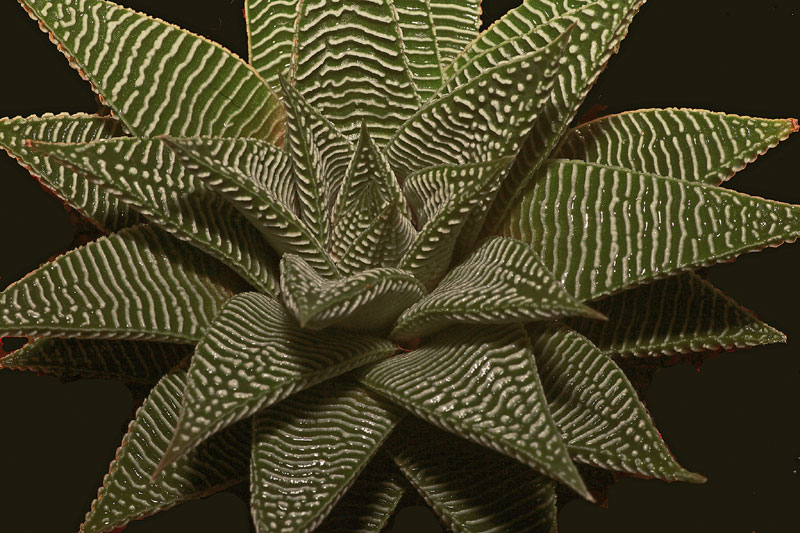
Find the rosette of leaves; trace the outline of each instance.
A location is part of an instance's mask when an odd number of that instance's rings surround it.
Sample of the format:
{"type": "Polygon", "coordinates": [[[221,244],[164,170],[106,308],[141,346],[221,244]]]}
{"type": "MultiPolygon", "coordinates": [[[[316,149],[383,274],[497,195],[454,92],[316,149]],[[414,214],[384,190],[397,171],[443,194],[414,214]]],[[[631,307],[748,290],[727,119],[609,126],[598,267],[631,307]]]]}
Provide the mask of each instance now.
{"type": "Polygon", "coordinates": [[[751,197],[718,186],[798,128],[796,121],[758,119],[685,109],[650,109],[614,115],[571,128],[575,112],[626,32],[643,0],[527,0],[480,35],[480,0],[246,1],[250,63],[214,43],[158,20],[103,0],[19,0],[111,110],[101,115],[51,115],[0,120],[0,145],[104,235],[42,266],[0,294],[0,334],[29,337],[28,345],[2,359],[2,367],[76,376],[109,377],[152,387],[126,435],[80,531],[108,532],[169,507],[249,480],[253,521],[258,531],[381,531],[405,491],[417,490],[452,531],[555,531],[556,484],[592,500],[577,464],[666,481],[704,481],[675,462],[617,360],[781,342],[785,338],[691,271],[800,237],[800,207],[751,197]]]}

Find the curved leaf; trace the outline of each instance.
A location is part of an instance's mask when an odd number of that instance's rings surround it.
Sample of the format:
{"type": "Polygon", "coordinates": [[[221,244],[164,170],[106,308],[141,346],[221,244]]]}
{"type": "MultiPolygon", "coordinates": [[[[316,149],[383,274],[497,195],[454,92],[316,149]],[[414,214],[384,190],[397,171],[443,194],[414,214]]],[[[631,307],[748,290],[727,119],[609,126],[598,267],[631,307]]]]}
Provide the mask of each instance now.
{"type": "Polygon", "coordinates": [[[279,77],[290,69],[294,42],[294,27],[302,2],[295,0],[245,0],[245,15],[247,23],[249,62],[275,91],[280,88],[279,77]]]}
{"type": "Polygon", "coordinates": [[[0,334],[14,336],[76,337],[106,339],[153,340],[186,343],[196,342],[224,302],[234,294],[246,288],[244,283],[206,255],[149,226],[135,226],[98,240],[61,256],[8,287],[0,296],[0,334]]]}
{"type": "Polygon", "coordinates": [[[481,25],[481,0],[429,0],[430,9],[435,29],[436,41],[442,65],[446,65],[454,57],[468,44],[478,36],[478,31],[481,25]]]}
{"type": "Polygon", "coordinates": [[[742,253],[795,240],[800,234],[800,207],[774,202],[703,184],[572,161],[558,160],[549,162],[535,182],[529,186],[514,212],[501,229],[502,234],[518,238],[532,245],[548,269],[556,275],[571,294],[579,300],[592,300],[654,279],[732,259],[742,253]]]}
{"type": "Polygon", "coordinates": [[[21,4],[58,46],[72,64],[116,114],[135,137],[150,137],[160,135],[257,137],[280,144],[283,133],[283,115],[277,98],[256,72],[243,61],[219,45],[167,23],[103,0],[84,0],[69,3],[51,0],[20,0],[21,4]]]}
{"type": "Polygon", "coordinates": [[[357,383],[341,379],[331,380],[287,399],[275,406],[254,415],[251,478],[251,508],[257,532],[279,531],[290,532],[307,532],[316,528],[350,487],[403,415],[396,407],[382,399],[373,397],[357,383]]]}
{"type": "Polygon", "coordinates": [[[427,100],[442,85],[442,63],[434,20],[433,7],[430,0],[392,0],[401,34],[403,48],[418,93],[422,101],[427,100]]]}

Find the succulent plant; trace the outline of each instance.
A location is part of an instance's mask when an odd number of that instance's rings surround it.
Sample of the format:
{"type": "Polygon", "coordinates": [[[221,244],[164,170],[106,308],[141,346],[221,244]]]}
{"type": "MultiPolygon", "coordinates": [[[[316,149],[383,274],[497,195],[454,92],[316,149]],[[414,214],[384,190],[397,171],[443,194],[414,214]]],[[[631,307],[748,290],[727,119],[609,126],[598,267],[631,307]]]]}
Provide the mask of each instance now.
{"type": "Polygon", "coordinates": [[[479,36],[480,0],[246,1],[250,64],[212,42],[104,0],[19,0],[101,98],[103,113],[0,119],[0,145],[104,235],[45,264],[0,294],[0,335],[30,337],[28,345],[2,359],[2,367],[153,385],[125,436],[81,531],[102,532],[249,479],[253,520],[257,531],[380,531],[405,492],[417,490],[447,526],[456,531],[555,531],[556,484],[592,500],[576,464],[671,481],[703,482],[703,477],[682,468],[668,451],[619,360],[782,342],[784,337],[691,271],[800,237],[800,208],[737,193],[718,185],[797,129],[797,121],[758,119],[687,109],[650,109],[609,116],[571,128],[577,110],[644,0],[527,0],[479,36]]]}

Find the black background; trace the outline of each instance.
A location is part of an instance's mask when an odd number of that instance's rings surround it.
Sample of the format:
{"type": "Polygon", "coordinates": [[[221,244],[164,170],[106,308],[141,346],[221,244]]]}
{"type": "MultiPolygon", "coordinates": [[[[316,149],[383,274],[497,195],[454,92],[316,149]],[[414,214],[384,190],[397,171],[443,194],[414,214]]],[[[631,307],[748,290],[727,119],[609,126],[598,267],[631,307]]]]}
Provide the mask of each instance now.
{"type": "MultiPolygon", "coordinates": [[[[709,476],[706,485],[671,484],[626,478],[612,487],[605,507],[572,500],[560,512],[560,532],[792,532],[800,521],[800,439],[798,435],[799,319],[800,245],[768,250],[710,269],[714,283],[790,336],[789,344],[723,354],[700,366],[678,365],[659,370],[644,399],[671,450],[686,468],[709,476]]],[[[623,46],[589,96],[583,111],[606,105],[601,115],[636,108],[679,106],[774,118],[800,116],[798,81],[798,0],[650,0],[638,15],[623,46]]],[[[69,383],[25,373],[2,372],[0,384],[0,531],[75,532],[97,489],[133,412],[132,394],[123,386],[110,381],[84,380],[69,383]]],[[[15,2],[0,2],[0,47],[3,59],[0,83],[0,116],[96,110],[91,91],[15,2]]],[[[9,284],[69,245],[74,233],[59,202],[40,190],[38,183],[4,156],[0,160],[0,287],[9,284]]],[[[242,0],[124,0],[125,5],[153,14],[220,42],[246,58],[242,0]]],[[[228,491],[128,526],[130,533],[248,531],[247,505],[228,491]]],[[[728,185],[749,194],[800,204],[800,133],[747,168],[728,185]]],[[[411,506],[396,517],[393,531],[440,531],[436,519],[411,506]]],[[[485,22],[519,2],[484,0],[485,22]]]]}

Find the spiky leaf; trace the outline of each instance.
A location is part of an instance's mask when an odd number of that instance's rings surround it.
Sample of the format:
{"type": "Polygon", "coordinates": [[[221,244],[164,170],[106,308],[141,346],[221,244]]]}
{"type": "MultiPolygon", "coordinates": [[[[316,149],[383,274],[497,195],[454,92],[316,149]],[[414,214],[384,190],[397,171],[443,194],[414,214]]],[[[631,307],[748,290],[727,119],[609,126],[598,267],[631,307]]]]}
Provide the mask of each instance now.
{"type": "Polygon", "coordinates": [[[549,162],[537,179],[526,191],[511,216],[501,229],[502,234],[518,238],[531,244],[549,270],[554,272],[571,294],[581,300],[591,300],[653,279],[735,258],[742,253],[795,240],[800,234],[800,208],[698,183],[573,161],[555,160],[549,162]]]}
{"type": "Polygon", "coordinates": [[[422,298],[426,293],[425,287],[411,275],[402,270],[393,268],[377,268],[360,272],[335,281],[328,281],[321,277],[299,256],[285,254],[281,260],[281,290],[285,306],[295,317],[303,328],[314,330],[336,325],[348,329],[377,329],[389,327],[405,309],[422,298]]]}
{"type": "Polygon", "coordinates": [[[434,23],[436,39],[436,46],[439,52],[441,64],[446,66],[468,44],[478,36],[478,31],[481,25],[481,0],[429,0],[431,15],[434,23]]]}
{"type": "Polygon", "coordinates": [[[285,400],[273,407],[254,415],[251,481],[251,507],[257,532],[283,531],[288,532],[306,532],[315,529],[352,484],[403,415],[401,411],[385,400],[372,396],[357,383],[344,379],[328,381],[285,400]]]}
{"type": "Polygon", "coordinates": [[[61,256],[8,287],[0,296],[0,335],[77,337],[88,338],[160,340],[182,343],[195,343],[224,302],[234,294],[244,289],[245,285],[219,263],[192,247],[181,243],[168,235],[149,226],[143,225],[125,229],[61,256]]]}
{"type": "Polygon", "coordinates": [[[585,497],[590,498],[551,417],[539,379],[529,341],[523,327],[515,326],[455,326],[438,335],[420,349],[377,363],[363,373],[362,380],[365,385],[434,424],[447,430],[513,457],[550,477],[560,480],[585,497]]]}
{"type": "Polygon", "coordinates": [[[135,136],[148,137],[164,134],[180,136],[229,136],[254,137],[280,143],[283,133],[282,126],[283,116],[277,98],[256,72],[243,61],[219,45],[167,23],[104,0],[82,0],[78,3],[49,0],[19,0],[28,12],[52,38],[74,66],[135,136]]]}

